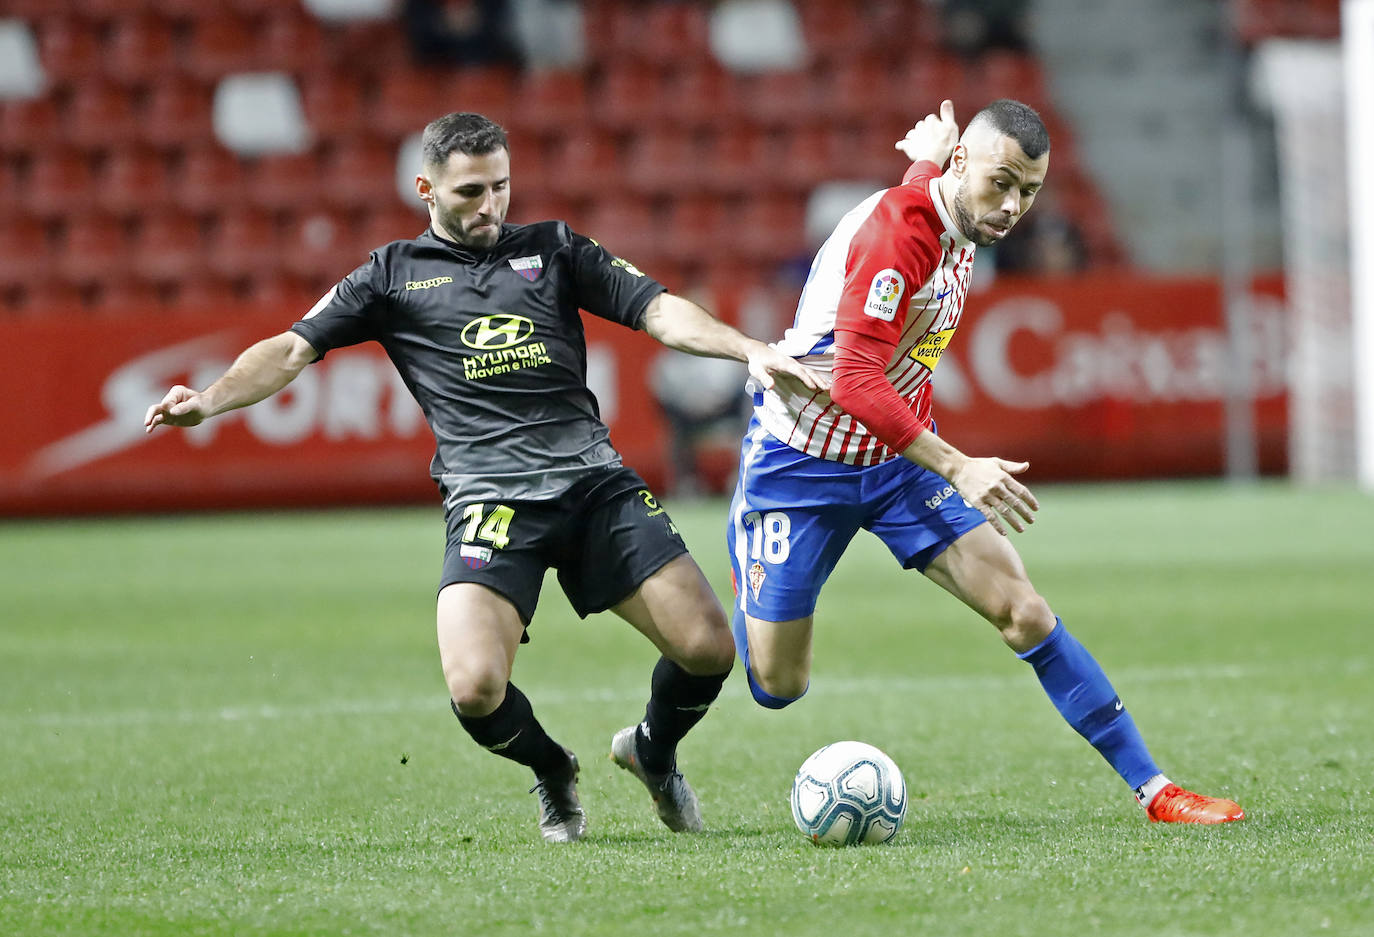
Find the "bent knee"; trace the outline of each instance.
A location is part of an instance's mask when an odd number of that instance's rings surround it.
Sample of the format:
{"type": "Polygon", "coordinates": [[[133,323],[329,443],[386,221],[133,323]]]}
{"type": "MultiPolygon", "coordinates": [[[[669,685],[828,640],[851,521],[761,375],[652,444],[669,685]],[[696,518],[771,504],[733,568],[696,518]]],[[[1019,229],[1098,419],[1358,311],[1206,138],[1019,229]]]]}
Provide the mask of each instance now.
{"type": "Polygon", "coordinates": [[[445,677],[450,695],[459,712],[466,716],[480,717],[495,711],[504,700],[510,676],[502,669],[457,666],[445,669],[445,677]]]}
{"type": "Polygon", "coordinates": [[[802,697],[809,687],[809,674],[803,671],[778,669],[767,671],[761,671],[751,667],[749,672],[751,692],[759,703],[770,708],[781,708],[802,697]]]}
{"type": "Polygon", "coordinates": [[[690,674],[701,676],[726,673],[732,668],[735,656],[735,645],[731,633],[721,617],[719,627],[704,628],[681,645],[674,657],[679,665],[690,674]]]}
{"type": "Polygon", "coordinates": [[[1025,594],[1009,599],[992,620],[1000,632],[1005,643],[1019,652],[1032,648],[1043,641],[1053,630],[1056,619],[1048,604],[1039,594],[1028,590],[1025,594]]]}

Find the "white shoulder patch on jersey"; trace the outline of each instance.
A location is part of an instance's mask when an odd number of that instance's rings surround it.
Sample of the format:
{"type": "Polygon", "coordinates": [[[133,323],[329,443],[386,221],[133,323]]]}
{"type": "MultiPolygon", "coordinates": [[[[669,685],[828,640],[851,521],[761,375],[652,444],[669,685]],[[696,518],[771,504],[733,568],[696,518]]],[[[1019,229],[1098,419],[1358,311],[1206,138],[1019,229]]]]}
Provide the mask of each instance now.
{"type": "Polygon", "coordinates": [[[889,322],[894,319],[905,291],[905,282],[901,274],[895,268],[885,268],[874,276],[864,304],[864,312],[867,316],[889,322]]]}
{"type": "Polygon", "coordinates": [[[303,317],[303,320],[311,319],[327,306],[333,299],[337,293],[337,284],[327,291],[303,317]]]}

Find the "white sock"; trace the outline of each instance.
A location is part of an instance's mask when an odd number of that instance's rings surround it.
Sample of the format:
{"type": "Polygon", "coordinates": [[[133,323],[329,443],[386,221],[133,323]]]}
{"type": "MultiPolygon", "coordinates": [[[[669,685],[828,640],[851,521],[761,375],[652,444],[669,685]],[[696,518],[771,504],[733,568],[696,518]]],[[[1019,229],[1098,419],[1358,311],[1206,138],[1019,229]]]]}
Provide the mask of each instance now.
{"type": "Polygon", "coordinates": [[[1148,807],[1158,793],[1171,782],[1162,772],[1151,778],[1140,787],[1135,790],[1135,797],[1142,806],[1148,807]]]}

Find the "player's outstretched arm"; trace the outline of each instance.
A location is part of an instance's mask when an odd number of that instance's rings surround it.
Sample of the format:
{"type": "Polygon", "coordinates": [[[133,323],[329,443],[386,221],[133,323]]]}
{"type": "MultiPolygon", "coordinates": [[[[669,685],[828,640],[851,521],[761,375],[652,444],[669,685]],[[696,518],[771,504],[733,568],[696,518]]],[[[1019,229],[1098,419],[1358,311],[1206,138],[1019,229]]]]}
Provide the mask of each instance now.
{"type": "Polygon", "coordinates": [[[657,341],[677,350],[700,356],[726,358],[746,362],[753,378],[766,389],[773,388],[776,379],[796,383],[813,391],[829,389],[829,378],[766,344],[751,338],[717,319],[697,304],[670,293],[662,293],[649,302],[643,324],[644,330],[657,341]]]}
{"type": "Polygon", "coordinates": [[[145,432],[151,433],[158,425],[194,426],[219,413],[253,404],[279,391],[293,380],[303,368],[317,357],[316,351],[305,339],[293,332],[288,331],[254,344],[244,351],[221,377],[202,392],[180,385],[172,387],[160,402],[150,407],[145,417],[145,432]]]}
{"type": "Polygon", "coordinates": [[[930,114],[918,122],[895,146],[913,162],[928,161],[942,167],[949,158],[958,141],[959,129],[954,116],[954,108],[951,100],[944,100],[941,105],[939,114],[930,114]]]}
{"type": "Polygon", "coordinates": [[[1020,533],[1034,520],[1034,513],[1040,506],[1030,490],[1012,476],[1025,471],[1029,464],[1025,462],[1012,462],[995,457],[981,458],[969,457],[931,431],[922,431],[902,453],[904,457],[946,478],[961,496],[984,515],[997,532],[1006,536],[1008,526],[1020,533]]]}

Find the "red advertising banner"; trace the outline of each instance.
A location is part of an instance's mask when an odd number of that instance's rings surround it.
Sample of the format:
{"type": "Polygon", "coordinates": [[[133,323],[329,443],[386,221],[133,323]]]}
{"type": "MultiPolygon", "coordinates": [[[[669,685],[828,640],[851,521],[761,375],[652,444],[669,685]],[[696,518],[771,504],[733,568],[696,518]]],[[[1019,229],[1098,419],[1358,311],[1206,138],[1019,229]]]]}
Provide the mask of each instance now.
{"type": "MultiPolygon", "coordinates": [[[[274,397],[188,430],[142,431],[143,413],[175,382],[201,388],[220,374],[246,345],[287,328],[297,311],[197,317],[155,314],[104,319],[73,315],[7,322],[0,348],[0,391],[6,403],[0,427],[0,515],[438,501],[427,471],[434,445],[421,414],[378,345],[335,351],[274,397]]],[[[1231,372],[1217,286],[1213,281],[1099,277],[1004,283],[970,297],[965,322],[936,371],[936,414],[942,434],[968,453],[1031,461],[1030,481],[1215,474],[1223,469],[1224,394],[1231,372]]],[[[588,317],[589,379],[624,459],[657,486],[666,473],[666,434],[646,376],[659,346],[645,336],[588,317]]],[[[1257,291],[1251,310],[1255,326],[1250,367],[1263,472],[1282,472],[1287,462],[1283,308],[1277,299],[1257,291]]]]}

